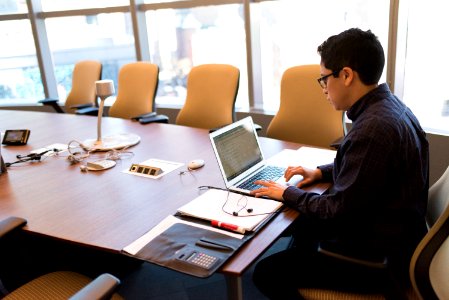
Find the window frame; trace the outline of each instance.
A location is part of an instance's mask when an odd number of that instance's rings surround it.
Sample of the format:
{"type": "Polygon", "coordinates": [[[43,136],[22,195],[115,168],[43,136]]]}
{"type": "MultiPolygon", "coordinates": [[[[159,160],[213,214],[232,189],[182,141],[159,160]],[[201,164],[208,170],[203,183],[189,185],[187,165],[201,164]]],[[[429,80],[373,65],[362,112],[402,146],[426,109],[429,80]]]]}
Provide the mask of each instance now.
{"type": "MultiPolygon", "coordinates": [[[[0,21],[19,20],[29,19],[35,41],[37,61],[41,74],[45,98],[58,98],[57,86],[51,52],[49,48],[45,24],[45,19],[59,17],[96,15],[102,13],[114,13],[119,12],[131,14],[137,60],[150,60],[151,54],[149,48],[146,27],[145,12],[151,10],[168,9],[166,8],[178,9],[193,8],[212,5],[243,4],[243,10],[247,52],[246,56],[248,80],[248,93],[249,111],[254,112],[263,112],[262,105],[263,101],[261,77],[261,61],[260,44],[257,37],[259,29],[259,21],[251,14],[252,10],[257,8],[257,4],[268,1],[283,1],[281,0],[191,0],[154,3],[147,3],[143,0],[129,0],[129,5],[80,9],[75,9],[60,11],[43,11],[40,0],[31,0],[27,2],[28,13],[14,13],[0,15],[0,21]]],[[[386,68],[386,80],[394,94],[401,99],[404,94],[404,79],[406,52],[406,38],[407,16],[409,1],[390,0],[388,43],[387,53],[388,57],[386,68]]]]}

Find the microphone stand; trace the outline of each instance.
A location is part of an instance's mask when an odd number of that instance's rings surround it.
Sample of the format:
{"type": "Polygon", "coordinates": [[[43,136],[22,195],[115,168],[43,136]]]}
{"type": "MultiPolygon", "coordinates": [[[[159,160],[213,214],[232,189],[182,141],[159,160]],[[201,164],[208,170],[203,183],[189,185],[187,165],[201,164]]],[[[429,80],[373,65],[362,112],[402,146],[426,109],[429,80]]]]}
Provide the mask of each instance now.
{"type": "Polygon", "coordinates": [[[140,140],[140,137],[134,134],[117,134],[108,136],[103,138],[102,135],[102,120],[104,105],[104,103],[107,98],[115,93],[113,82],[112,80],[100,80],[95,82],[96,84],[96,95],[101,99],[98,113],[97,126],[97,140],[90,139],[83,142],[82,145],[83,148],[92,151],[108,151],[114,149],[119,149],[137,144],[140,140]]]}
{"type": "Polygon", "coordinates": [[[112,80],[98,80],[100,81],[96,81],[96,93],[97,95],[100,99],[100,104],[98,113],[97,128],[97,140],[95,144],[97,146],[101,146],[102,144],[101,125],[102,119],[105,100],[115,92],[113,82],[112,80]]]}

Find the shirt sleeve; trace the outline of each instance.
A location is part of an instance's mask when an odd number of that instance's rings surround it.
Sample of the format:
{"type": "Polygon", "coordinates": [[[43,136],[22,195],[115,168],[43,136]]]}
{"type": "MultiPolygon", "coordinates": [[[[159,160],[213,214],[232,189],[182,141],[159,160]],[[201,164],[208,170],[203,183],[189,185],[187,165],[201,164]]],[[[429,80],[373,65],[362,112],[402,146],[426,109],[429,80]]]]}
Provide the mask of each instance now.
{"type": "Polygon", "coordinates": [[[333,163],[328,164],[324,165],[323,165],[316,167],[321,170],[322,176],[322,180],[328,182],[334,181],[333,180],[333,175],[332,177],[333,167],[333,163]]]}
{"type": "Polygon", "coordinates": [[[397,140],[397,137],[389,137],[388,131],[385,127],[381,129],[370,126],[355,132],[341,145],[334,164],[318,166],[323,175],[323,180],[333,180],[333,185],[329,190],[322,194],[308,192],[293,186],[287,188],[283,194],[284,203],[288,206],[296,209],[301,212],[323,219],[331,219],[355,209],[370,210],[376,202],[376,198],[381,199],[386,197],[377,193],[385,190],[388,171],[392,163],[391,154],[394,144],[386,141],[397,140]],[[382,132],[383,136],[373,137],[374,133],[382,132]]]}

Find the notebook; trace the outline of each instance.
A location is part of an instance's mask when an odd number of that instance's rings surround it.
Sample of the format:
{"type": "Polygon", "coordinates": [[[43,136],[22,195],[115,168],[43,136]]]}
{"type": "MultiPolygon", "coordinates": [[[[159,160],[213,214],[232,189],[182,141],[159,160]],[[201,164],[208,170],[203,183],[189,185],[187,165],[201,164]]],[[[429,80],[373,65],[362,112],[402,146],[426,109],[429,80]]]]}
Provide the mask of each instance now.
{"type": "Polygon", "coordinates": [[[257,189],[259,186],[253,184],[256,179],[279,181],[278,182],[285,183],[284,174],[285,168],[283,167],[267,164],[260,146],[258,137],[251,117],[249,116],[210,133],[210,138],[216,158],[218,163],[227,189],[241,193],[249,194],[251,190],[257,189]]]}

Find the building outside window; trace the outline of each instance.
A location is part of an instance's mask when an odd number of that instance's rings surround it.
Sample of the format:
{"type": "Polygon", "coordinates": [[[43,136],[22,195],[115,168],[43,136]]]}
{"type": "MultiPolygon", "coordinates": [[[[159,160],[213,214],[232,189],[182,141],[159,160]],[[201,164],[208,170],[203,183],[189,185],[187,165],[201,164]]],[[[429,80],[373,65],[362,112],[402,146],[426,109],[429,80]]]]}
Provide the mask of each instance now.
{"type": "Polygon", "coordinates": [[[136,55],[134,45],[134,37],[129,13],[108,13],[95,15],[52,18],[46,19],[45,25],[48,39],[48,43],[52,54],[55,67],[55,74],[58,85],[58,93],[59,99],[64,100],[71,88],[71,76],[75,62],[82,60],[97,60],[102,62],[102,78],[111,79],[116,83],[119,69],[124,64],[136,61],[136,55]],[[68,32],[67,28],[77,28],[68,32]]]}
{"type": "Polygon", "coordinates": [[[42,80],[38,65],[32,32],[29,21],[25,20],[9,20],[0,22],[0,39],[2,42],[0,49],[0,103],[15,104],[19,104],[28,102],[32,99],[40,99],[44,97],[44,92],[42,86],[42,80]]]}
{"type": "MultiPolygon", "coordinates": [[[[330,36],[352,27],[358,27],[364,30],[371,29],[379,38],[385,50],[388,50],[388,28],[389,0],[374,1],[370,0],[336,1],[330,0],[314,1],[297,0],[293,1],[269,1],[261,2],[257,10],[256,18],[260,20],[259,38],[260,46],[260,64],[262,69],[260,82],[263,93],[263,100],[256,104],[267,111],[276,112],[279,106],[280,88],[280,83],[283,72],[289,67],[307,64],[320,64],[320,58],[317,52],[317,48],[324,40],[330,36]]],[[[385,70],[381,80],[385,83],[386,77],[385,70]]]]}
{"type": "Polygon", "coordinates": [[[137,0],[134,8],[128,0],[45,0],[39,1],[9,0],[0,3],[0,36],[2,43],[0,50],[0,105],[37,104],[38,100],[44,98],[48,79],[43,83],[34,39],[44,31],[46,38],[42,39],[51,54],[42,56],[44,62],[51,60],[55,91],[62,103],[71,87],[71,75],[74,64],[81,59],[95,59],[103,62],[103,78],[117,80],[118,71],[123,64],[145,58],[160,66],[160,83],[155,103],[160,107],[181,107],[185,100],[187,76],[192,66],[207,63],[227,63],[237,66],[241,72],[240,85],[236,106],[239,111],[259,110],[274,115],[279,105],[281,75],[286,69],[294,65],[320,63],[316,50],[318,45],[329,36],[351,27],[370,29],[378,36],[384,47],[389,68],[395,71],[395,76],[385,68],[381,81],[393,84],[393,91],[410,106],[427,130],[448,134],[449,106],[449,95],[446,88],[449,44],[446,38],[449,28],[445,14],[449,7],[445,0],[436,0],[431,3],[402,0],[397,16],[391,9],[399,0],[346,0],[342,1],[268,0],[241,1],[237,0],[173,1],[137,0]],[[39,11],[35,15],[37,20],[42,22],[35,31],[28,16],[29,3],[39,3],[39,11]],[[397,37],[389,26],[398,20],[397,37]],[[145,33],[144,40],[133,31],[136,27],[145,33]],[[139,54],[137,45],[145,43],[144,52],[139,54]],[[144,16],[140,20],[133,12],[144,16]]]}
{"type": "Polygon", "coordinates": [[[449,77],[449,38],[449,20],[446,15],[449,10],[449,1],[437,0],[432,2],[410,1],[408,9],[407,31],[404,37],[406,41],[405,56],[405,65],[403,71],[403,100],[413,111],[427,131],[441,133],[449,135],[449,91],[448,87],[449,77]]]}
{"type": "Polygon", "coordinates": [[[237,108],[249,109],[248,94],[247,87],[248,87],[244,22],[242,14],[242,5],[233,4],[231,5],[210,6],[187,9],[171,9],[151,10],[146,13],[148,37],[152,61],[158,64],[161,68],[160,77],[160,86],[157,101],[158,105],[175,105],[179,106],[183,104],[186,96],[186,80],[192,66],[201,64],[216,63],[230,64],[240,68],[240,82],[238,95],[236,103],[237,108]]]}

